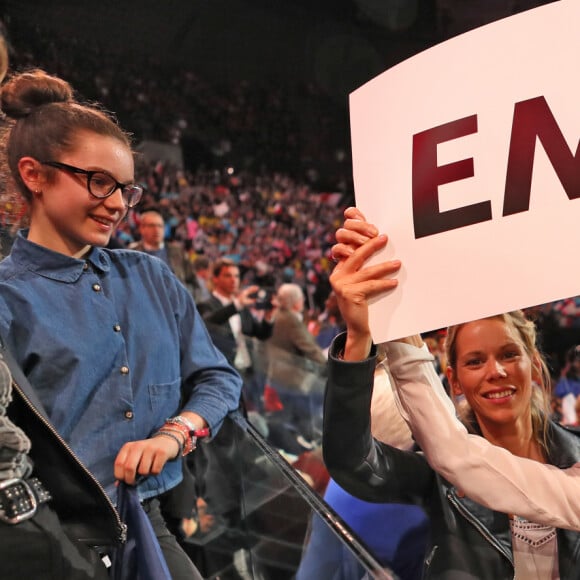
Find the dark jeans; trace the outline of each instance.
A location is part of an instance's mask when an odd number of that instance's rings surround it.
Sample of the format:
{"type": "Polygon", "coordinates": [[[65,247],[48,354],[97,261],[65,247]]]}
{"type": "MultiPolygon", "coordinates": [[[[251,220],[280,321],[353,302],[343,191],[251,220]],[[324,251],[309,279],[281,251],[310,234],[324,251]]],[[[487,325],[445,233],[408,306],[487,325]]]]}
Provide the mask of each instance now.
{"type": "Polygon", "coordinates": [[[203,580],[203,578],[188,556],[178,543],[175,537],[168,529],[165,521],[161,513],[159,501],[155,499],[144,501],[143,506],[150,520],[165,558],[173,580],[203,580]]]}

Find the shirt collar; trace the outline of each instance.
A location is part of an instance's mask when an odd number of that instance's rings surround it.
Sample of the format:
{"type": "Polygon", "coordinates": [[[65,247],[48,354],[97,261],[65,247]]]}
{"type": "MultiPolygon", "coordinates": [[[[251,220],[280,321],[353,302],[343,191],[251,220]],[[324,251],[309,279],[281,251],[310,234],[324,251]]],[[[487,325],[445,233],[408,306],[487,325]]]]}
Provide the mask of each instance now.
{"type": "Polygon", "coordinates": [[[232,304],[233,300],[226,297],[219,293],[213,290],[212,295],[221,302],[223,306],[226,306],[232,304]]]}
{"type": "Polygon", "coordinates": [[[28,240],[28,230],[20,230],[11,249],[11,257],[15,264],[25,267],[30,271],[34,272],[41,276],[57,281],[72,283],[77,281],[84,271],[85,263],[90,263],[97,271],[106,272],[110,269],[109,259],[104,250],[93,246],[83,259],[74,258],[51,250],[28,240]]]}

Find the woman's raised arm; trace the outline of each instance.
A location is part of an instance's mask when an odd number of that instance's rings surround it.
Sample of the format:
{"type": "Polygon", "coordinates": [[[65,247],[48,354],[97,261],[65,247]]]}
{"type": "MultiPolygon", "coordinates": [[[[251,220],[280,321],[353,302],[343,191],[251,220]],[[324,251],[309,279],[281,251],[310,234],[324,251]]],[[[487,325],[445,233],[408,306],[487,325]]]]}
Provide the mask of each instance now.
{"type": "Polygon", "coordinates": [[[365,266],[365,262],[374,254],[387,245],[387,236],[379,234],[375,226],[367,222],[360,210],[353,206],[344,211],[345,219],[343,227],[336,231],[337,242],[332,249],[332,256],[337,263],[330,277],[330,281],[337,298],[338,305],[345,322],[347,334],[344,352],[341,356],[347,361],[359,361],[368,357],[372,343],[368,317],[368,300],[396,287],[397,280],[388,276],[396,273],[402,264],[397,260],[385,261],[372,266],[365,266]]]}

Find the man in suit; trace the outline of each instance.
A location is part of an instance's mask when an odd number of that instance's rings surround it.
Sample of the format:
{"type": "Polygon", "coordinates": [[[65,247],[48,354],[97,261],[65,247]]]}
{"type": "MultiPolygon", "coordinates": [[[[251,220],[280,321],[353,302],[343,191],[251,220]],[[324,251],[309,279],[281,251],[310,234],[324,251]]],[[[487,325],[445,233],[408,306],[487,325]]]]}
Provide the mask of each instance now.
{"type": "Polygon", "coordinates": [[[254,337],[260,340],[268,339],[272,335],[273,323],[276,311],[275,307],[263,309],[264,314],[260,320],[253,315],[250,308],[256,305],[258,286],[253,285],[240,290],[240,274],[238,266],[231,260],[222,257],[214,264],[212,272],[212,290],[211,297],[207,300],[198,304],[199,311],[207,325],[215,344],[243,376],[252,370],[252,362],[248,348],[247,337],[254,337]]]}
{"type": "Polygon", "coordinates": [[[158,212],[154,210],[147,210],[140,215],[139,230],[141,240],[130,245],[130,249],[141,251],[157,257],[164,261],[171,269],[181,282],[192,291],[195,278],[193,267],[182,244],[178,241],[165,243],[165,224],[163,216],[158,212]]]}
{"type": "Polygon", "coordinates": [[[277,301],[280,309],[276,317],[272,336],[269,342],[271,346],[288,352],[299,357],[304,357],[322,365],[326,363],[326,357],[307,327],[303,320],[304,302],[304,294],[300,286],[296,284],[288,283],[280,286],[277,293],[277,301]]]}
{"type": "MultiPolygon", "coordinates": [[[[240,290],[240,272],[238,266],[231,259],[221,258],[213,264],[211,281],[212,291],[209,299],[197,305],[216,346],[239,372],[243,380],[241,407],[246,410],[260,409],[265,376],[255,365],[250,353],[248,336],[263,341],[271,336],[276,308],[265,308],[261,319],[256,318],[250,309],[256,305],[259,288],[256,284],[240,290]]],[[[235,433],[232,429],[233,423],[225,423],[215,439],[207,446],[202,446],[191,456],[190,465],[196,476],[201,494],[215,512],[227,520],[230,527],[239,525],[242,512],[238,499],[242,493],[238,481],[223,476],[230,472],[235,474],[238,461],[235,433]],[[211,449],[212,454],[205,452],[211,449]]]]}
{"type": "MultiPolygon", "coordinates": [[[[303,320],[304,302],[304,293],[299,285],[291,283],[280,285],[276,295],[279,308],[274,325],[272,337],[268,341],[268,358],[269,364],[268,381],[270,389],[276,391],[280,399],[283,412],[278,414],[280,421],[294,425],[307,440],[316,440],[321,432],[323,391],[325,382],[325,369],[326,357],[303,320]]],[[[276,426],[271,422],[269,426],[271,433],[276,426]]]]}

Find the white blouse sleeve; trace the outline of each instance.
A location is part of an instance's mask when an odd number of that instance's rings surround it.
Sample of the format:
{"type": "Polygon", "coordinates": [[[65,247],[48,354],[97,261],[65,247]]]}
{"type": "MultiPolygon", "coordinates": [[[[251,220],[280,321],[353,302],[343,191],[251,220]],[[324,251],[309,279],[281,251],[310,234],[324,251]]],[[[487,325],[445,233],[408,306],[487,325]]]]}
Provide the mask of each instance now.
{"type": "Polygon", "coordinates": [[[411,428],[417,442],[424,452],[431,467],[473,500],[493,510],[515,514],[537,523],[580,531],[580,462],[566,469],[519,457],[477,435],[471,435],[456,417],[453,404],[445,392],[433,364],[433,359],[426,346],[421,349],[405,343],[394,342],[386,344],[389,371],[401,413],[411,428]]]}

